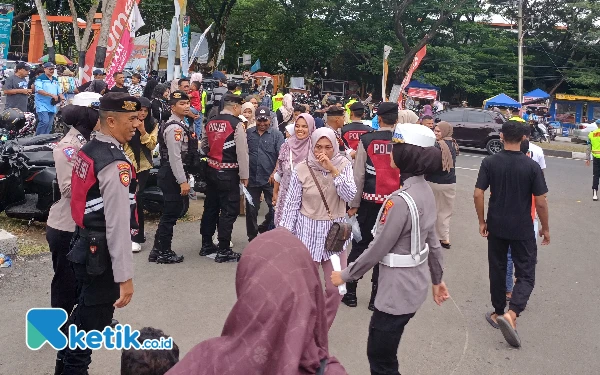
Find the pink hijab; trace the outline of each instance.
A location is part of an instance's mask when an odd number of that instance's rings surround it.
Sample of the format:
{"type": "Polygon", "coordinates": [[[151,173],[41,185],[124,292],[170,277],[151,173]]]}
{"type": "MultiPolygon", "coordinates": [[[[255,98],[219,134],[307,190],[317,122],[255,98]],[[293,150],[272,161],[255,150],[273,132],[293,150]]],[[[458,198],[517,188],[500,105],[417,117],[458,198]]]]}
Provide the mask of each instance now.
{"type": "MultiPolygon", "coordinates": [[[[303,113],[298,116],[298,118],[303,118],[307,122],[308,126],[308,136],[301,140],[297,138],[294,131],[287,141],[288,145],[292,152],[292,157],[294,164],[304,161],[307,157],[310,150],[310,142],[311,136],[315,130],[315,123],[314,119],[311,115],[306,113],[303,113]]],[[[281,157],[287,159],[290,157],[287,155],[280,155],[281,157]]]]}
{"type": "Polygon", "coordinates": [[[323,172],[328,172],[321,164],[315,156],[314,153],[314,148],[317,143],[320,139],[324,137],[329,139],[333,147],[333,157],[331,161],[336,168],[341,172],[343,168],[348,161],[349,160],[340,154],[338,141],[333,130],[327,127],[322,127],[313,132],[311,138],[311,143],[310,150],[308,154],[308,166],[315,170],[323,172]]]}
{"type": "Polygon", "coordinates": [[[236,289],[238,299],[226,321],[221,336],[202,342],[190,350],[183,359],[170,370],[166,375],[231,375],[250,374],[273,375],[296,375],[315,374],[319,368],[321,359],[328,358],[325,375],[340,375],[347,374],[342,365],[328,353],[328,329],[325,314],[325,301],[319,274],[307,249],[299,239],[284,228],[278,228],[260,235],[245,248],[237,270],[236,289]]]}

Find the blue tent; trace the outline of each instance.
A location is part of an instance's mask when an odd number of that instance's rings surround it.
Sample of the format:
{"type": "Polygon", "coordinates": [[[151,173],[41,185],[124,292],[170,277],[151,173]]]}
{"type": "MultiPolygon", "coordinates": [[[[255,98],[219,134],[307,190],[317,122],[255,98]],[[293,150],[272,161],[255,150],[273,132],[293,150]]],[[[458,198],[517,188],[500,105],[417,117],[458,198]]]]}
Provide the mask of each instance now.
{"type": "Polygon", "coordinates": [[[420,81],[415,80],[411,80],[409,84],[407,85],[406,89],[412,88],[425,89],[429,89],[438,91],[442,90],[440,88],[435,86],[419,82],[420,81]]]}
{"type": "Polygon", "coordinates": [[[538,88],[539,89],[536,89],[523,95],[525,97],[535,99],[546,99],[550,98],[550,95],[544,91],[538,88]]]}
{"type": "Polygon", "coordinates": [[[510,107],[521,108],[521,104],[517,101],[511,98],[502,92],[501,94],[500,94],[489,99],[485,101],[485,109],[495,106],[502,107],[510,107]]]}

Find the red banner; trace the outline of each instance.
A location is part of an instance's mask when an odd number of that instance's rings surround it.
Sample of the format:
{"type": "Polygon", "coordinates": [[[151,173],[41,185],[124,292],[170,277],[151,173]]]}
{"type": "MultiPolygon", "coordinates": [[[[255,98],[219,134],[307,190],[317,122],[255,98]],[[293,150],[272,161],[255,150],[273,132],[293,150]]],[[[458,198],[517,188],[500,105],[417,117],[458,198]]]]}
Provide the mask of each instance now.
{"type": "Polygon", "coordinates": [[[403,108],[402,104],[403,98],[403,94],[404,90],[409,83],[415,70],[417,69],[426,54],[426,45],[422,49],[417,52],[409,69],[401,85],[400,89],[400,93],[398,97],[398,103],[400,108],[403,108]]]}
{"type": "MultiPolygon", "coordinates": [[[[111,25],[108,38],[105,64],[104,68],[107,73],[106,81],[110,88],[114,85],[114,81],[111,74],[117,70],[118,65],[124,67],[133,47],[133,38],[131,38],[129,31],[129,17],[135,4],[140,0],[120,0],[116,2],[114,11],[112,15],[111,25]],[[111,61],[118,62],[118,64],[111,64],[111,61]],[[119,57],[119,61],[115,60],[119,57]]],[[[92,72],[94,67],[94,63],[98,39],[96,36],[90,46],[86,55],[85,64],[83,71],[82,82],[90,81],[93,77],[92,72]]]]}

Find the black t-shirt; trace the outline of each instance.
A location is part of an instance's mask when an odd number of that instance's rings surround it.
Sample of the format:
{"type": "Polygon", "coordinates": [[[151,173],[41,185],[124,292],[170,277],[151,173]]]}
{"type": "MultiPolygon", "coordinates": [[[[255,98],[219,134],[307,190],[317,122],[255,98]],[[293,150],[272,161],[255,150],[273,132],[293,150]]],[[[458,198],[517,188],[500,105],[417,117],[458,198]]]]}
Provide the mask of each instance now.
{"type": "Polygon", "coordinates": [[[536,162],[519,151],[508,151],[504,150],[496,154],[485,158],[482,162],[475,187],[484,190],[490,187],[490,196],[487,220],[487,228],[490,234],[499,238],[517,240],[530,240],[534,234],[533,220],[531,215],[532,201],[532,196],[540,196],[546,194],[548,190],[542,170],[536,162]]]}
{"type": "Polygon", "coordinates": [[[115,92],[128,93],[128,88],[126,87],[122,87],[120,88],[116,86],[114,86],[108,91],[111,92],[115,92]]]}
{"type": "MultiPolygon", "coordinates": [[[[426,175],[426,180],[430,182],[440,184],[452,184],[456,183],[455,168],[451,168],[450,171],[446,171],[440,170],[438,173],[426,175]]],[[[449,140],[445,140],[445,141],[449,148],[451,152],[454,166],[456,163],[456,149],[453,142],[449,140]]],[[[436,141],[435,146],[436,148],[440,149],[439,145],[436,141]]]]}

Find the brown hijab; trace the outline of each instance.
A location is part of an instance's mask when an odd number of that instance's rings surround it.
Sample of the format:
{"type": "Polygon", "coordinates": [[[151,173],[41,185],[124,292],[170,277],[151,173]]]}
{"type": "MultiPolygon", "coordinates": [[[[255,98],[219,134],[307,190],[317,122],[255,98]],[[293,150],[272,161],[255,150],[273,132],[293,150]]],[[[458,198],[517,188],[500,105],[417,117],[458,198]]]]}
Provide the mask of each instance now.
{"type": "Polygon", "coordinates": [[[453,145],[458,155],[458,146],[455,141],[452,137],[453,131],[452,125],[445,121],[441,121],[435,125],[441,130],[442,140],[436,141],[440,147],[442,156],[442,170],[445,172],[449,172],[454,167],[452,155],[451,151],[446,141],[453,141],[453,145]]]}
{"type": "Polygon", "coordinates": [[[281,375],[294,375],[315,374],[319,368],[321,359],[328,359],[325,375],[342,375],[347,374],[342,365],[328,353],[328,329],[325,315],[324,296],[318,271],[307,249],[299,239],[284,228],[277,228],[259,236],[246,247],[237,269],[236,282],[237,301],[225,322],[221,337],[210,339],[197,345],[175,366],[166,375],[238,375],[242,374],[281,375]]]}

